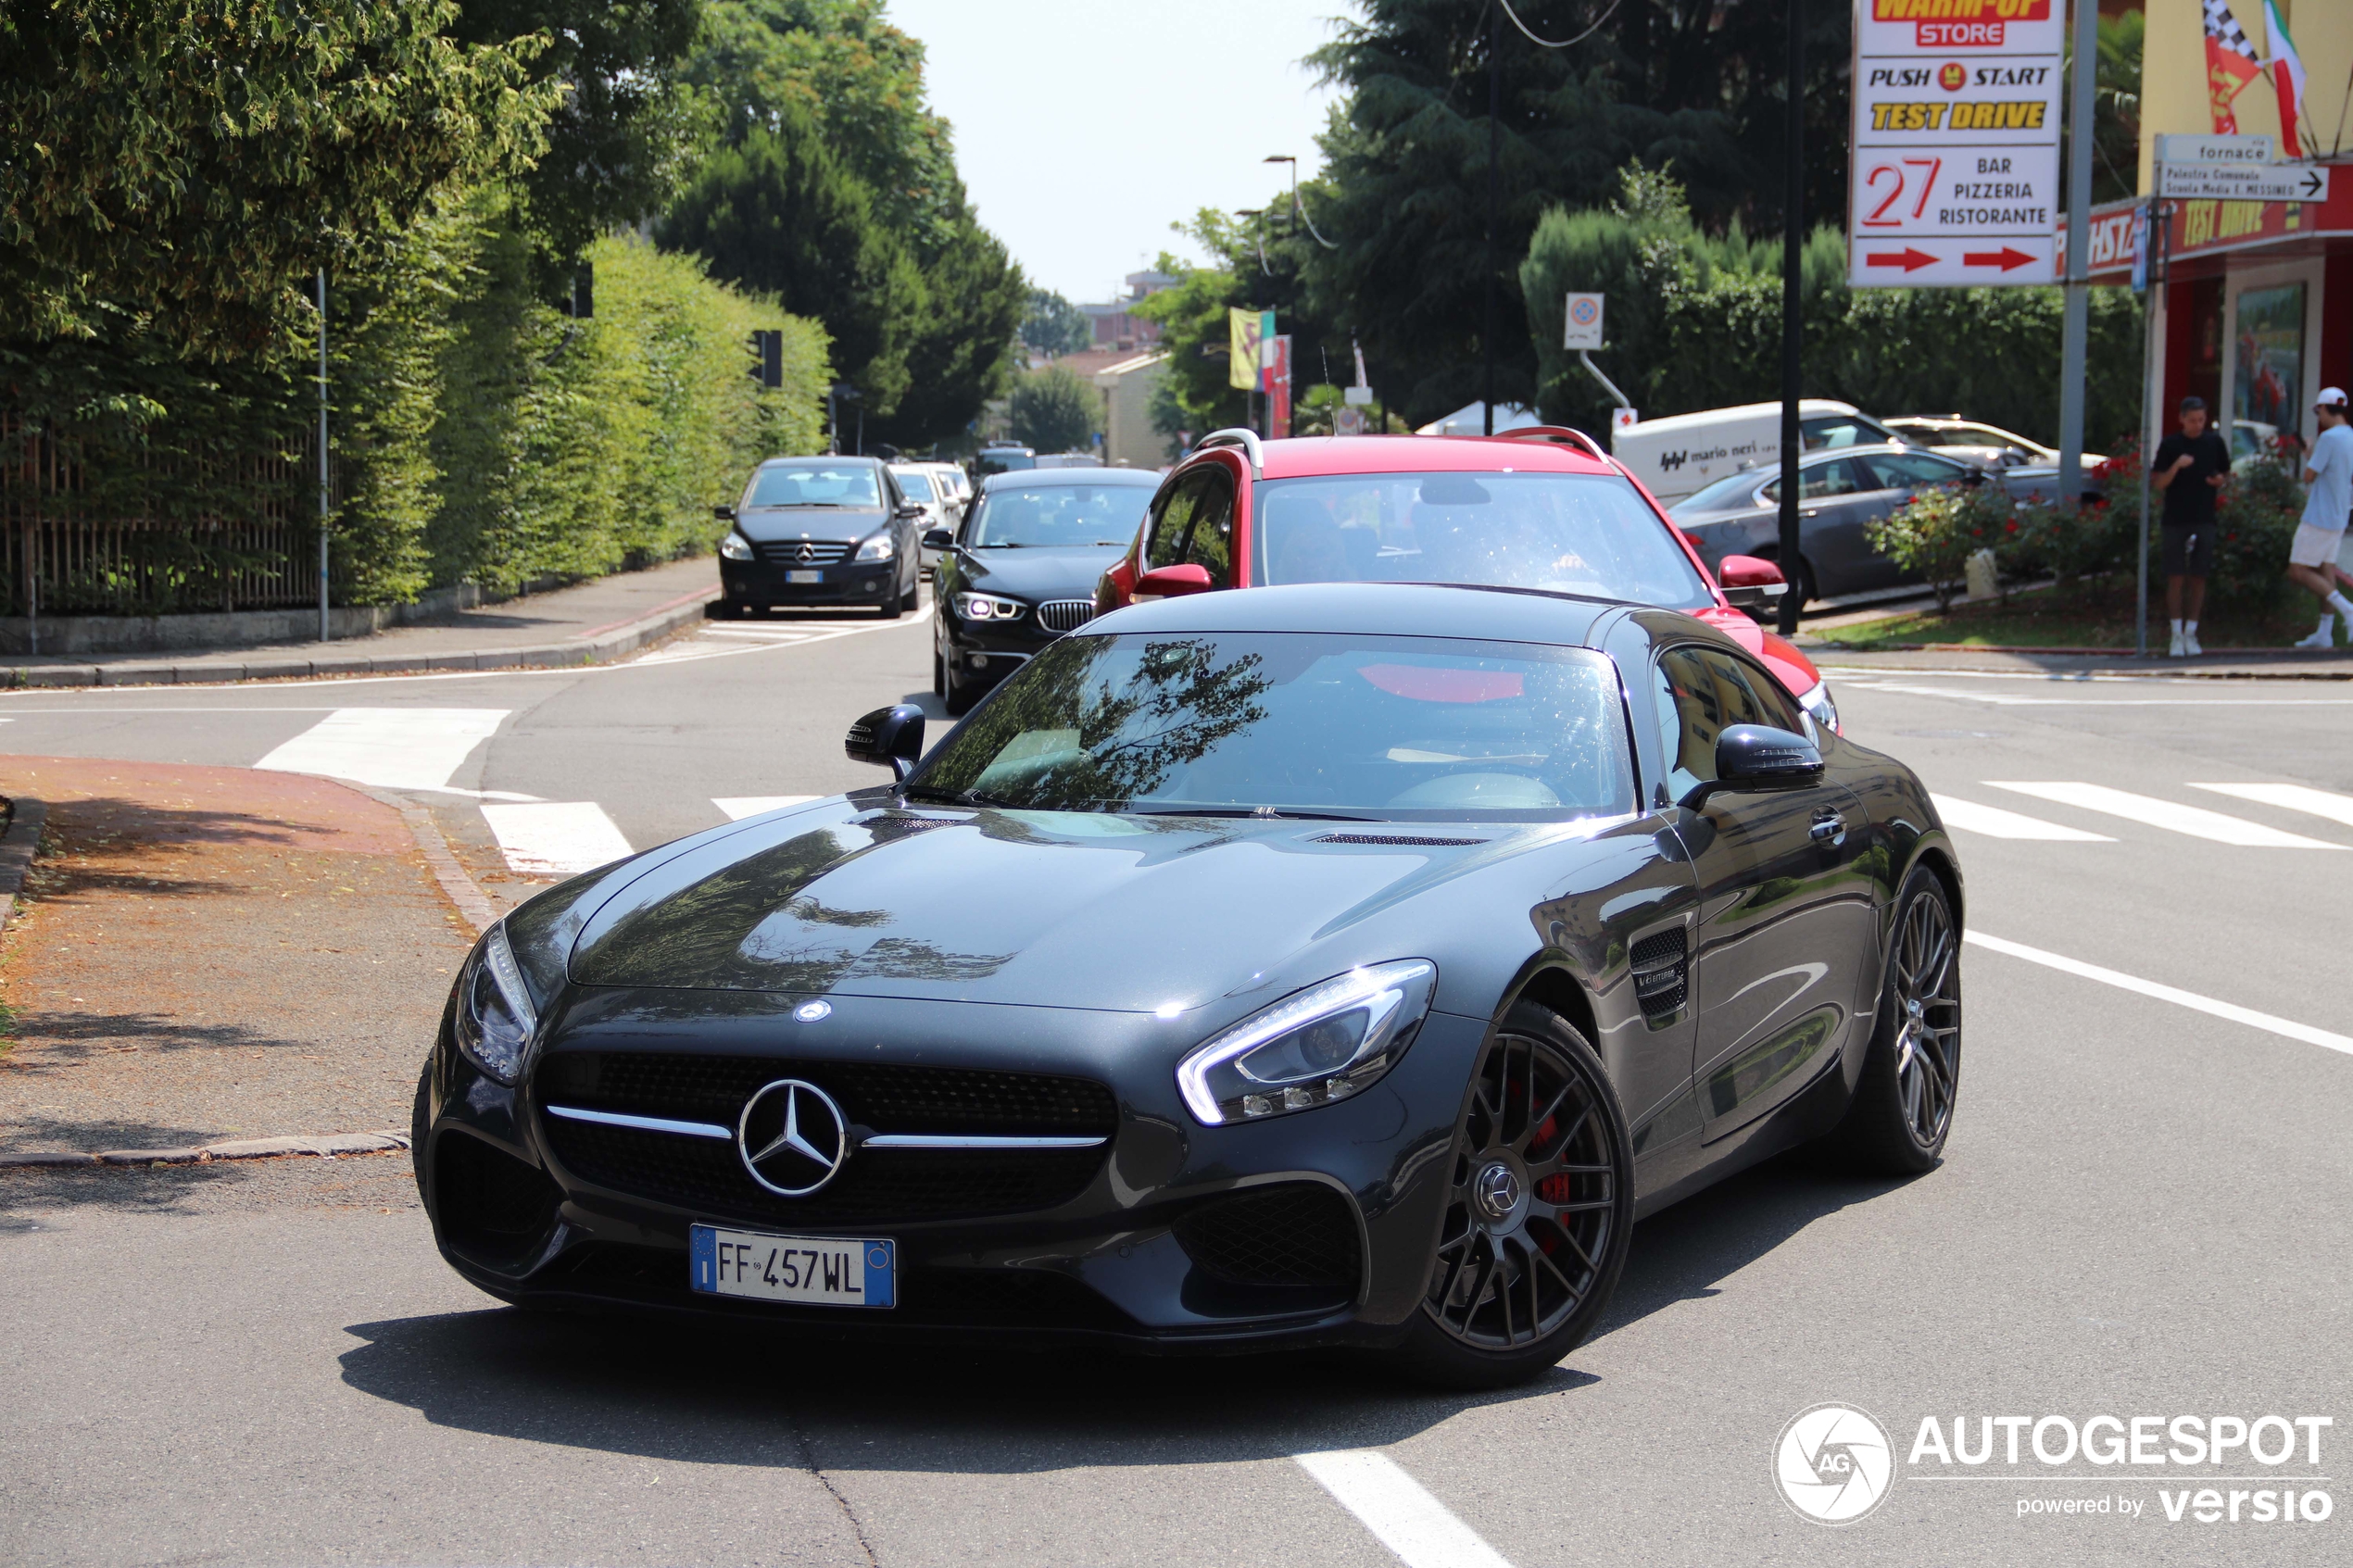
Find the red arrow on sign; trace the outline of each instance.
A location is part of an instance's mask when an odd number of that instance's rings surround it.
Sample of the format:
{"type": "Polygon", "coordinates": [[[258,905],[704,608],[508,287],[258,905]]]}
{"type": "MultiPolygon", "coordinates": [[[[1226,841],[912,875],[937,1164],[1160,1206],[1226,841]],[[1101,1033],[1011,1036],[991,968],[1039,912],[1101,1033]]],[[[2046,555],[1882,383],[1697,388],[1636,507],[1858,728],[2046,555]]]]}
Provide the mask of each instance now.
{"type": "Polygon", "coordinates": [[[1934,264],[1939,259],[1936,256],[1907,247],[1900,252],[1882,252],[1867,255],[1867,265],[1873,268],[1898,267],[1908,272],[1919,268],[1934,264]]]}
{"type": "Polygon", "coordinates": [[[1993,266],[2007,270],[2032,262],[2036,259],[2034,256],[2006,246],[1997,252],[1984,253],[1965,253],[1962,259],[1965,266],[1993,266]]]}

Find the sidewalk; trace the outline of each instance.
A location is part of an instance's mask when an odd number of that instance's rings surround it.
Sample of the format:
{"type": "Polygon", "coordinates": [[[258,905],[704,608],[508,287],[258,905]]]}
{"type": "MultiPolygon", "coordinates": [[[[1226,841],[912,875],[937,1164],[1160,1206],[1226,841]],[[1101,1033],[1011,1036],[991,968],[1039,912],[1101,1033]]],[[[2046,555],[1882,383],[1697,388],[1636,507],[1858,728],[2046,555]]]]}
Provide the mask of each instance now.
{"type": "Polygon", "coordinates": [[[472,935],[443,895],[396,809],[339,784],[303,775],[76,759],[11,758],[7,792],[48,805],[44,844],[0,946],[0,1152],[188,1149],[249,1139],[407,1130],[416,1079],[472,935]]]}
{"type": "Polygon", "coordinates": [[[561,666],[604,662],[624,656],[703,619],[703,605],[720,592],[715,561],[704,558],[681,560],[337,642],[304,642],[170,654],[8,656],[0,668],[0,687],[117,685],[228,682],[251,679],[561,666]]]}
{"type": "Polygon", "coordinates": [[[2353,647],[2326,652],[2286,649],[2211,649],[2198,659],[2170,659],[2158,653],[2144,659],[2129,652],[2029,650],[1933,645],[1917,649],[1863,652],[1807,639],[1801,633],[1795,642],[1822,671],[1833,672],[1970,672],[2085,679],[2186,679],[2218,681],[2353,681],[2353,647]]]}

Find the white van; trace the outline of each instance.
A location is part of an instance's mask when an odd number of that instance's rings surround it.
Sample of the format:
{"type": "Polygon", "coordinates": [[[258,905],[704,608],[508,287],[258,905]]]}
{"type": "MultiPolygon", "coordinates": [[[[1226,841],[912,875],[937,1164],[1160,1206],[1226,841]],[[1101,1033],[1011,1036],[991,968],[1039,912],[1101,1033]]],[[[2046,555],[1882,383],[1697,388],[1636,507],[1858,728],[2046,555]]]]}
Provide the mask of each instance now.
{"type": "MultiPolygon", "coordinates": [[[[1612,453],[1667,506],[1744,469],[1777,467],[1780,461],[1782,405],[1774,401],[1642,420],[1612,433],[1612,453]]],[[[1905,442],[1882,425],[1844,402],[1804,398],[1799,405],[1804,448],[1810,451],[1831,447],[1905,442]]]]}

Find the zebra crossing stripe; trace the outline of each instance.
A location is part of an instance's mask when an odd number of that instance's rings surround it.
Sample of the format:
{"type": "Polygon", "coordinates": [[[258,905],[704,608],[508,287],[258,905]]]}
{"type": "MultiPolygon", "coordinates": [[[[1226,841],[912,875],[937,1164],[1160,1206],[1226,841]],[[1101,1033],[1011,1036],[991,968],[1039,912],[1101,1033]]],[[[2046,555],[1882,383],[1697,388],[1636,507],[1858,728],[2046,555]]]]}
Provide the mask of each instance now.
{"type": "Polygon", "coordinates": [[[379,787],[441,790],[477,746],[496,732],[509,709],[419,708],[337,709],[299,734],[277,747],[254,765],[259,770],[320,774],[379,787]]]}
{"type": "Polygon", "coordinates": [[[510,870],[522,874],[568,876],[598,868],[633,854],[633,848],[600,806],[593,802],[550,802],[535,804],[484,804],[481,809],[510,870]]]}
{"type": "Polygon", "coordinates": [[[2191,784],[2193,787],[2281,809],[2309,813],[2353,827],[2353,797],[2292,784],[2191,784]]]}
{"type": "Polygon", "coordinates": [[[1508,1561],[1387,1455],[1372,1449],[1302,1452],[1292,1457],[1408,1568],[1512,1568],[1508,1561]]]}
{"type": "Polygon", "coordinates": [[[2238,847],[2338,850],[2348,847],[2271,828],[2237,817],[2155,797],[2082,782],[2022,782],[1985,781],[1988,785],[2219,843],[2238,847]]]}
{"type": "Polygon", "coordinates": [[[2061,842],[2116,842],[2112,837],[2047,822],[2005,809],[1940,794],[1931,794],[1931,799],[1945,825],[1998,838],[2061,842]]]}

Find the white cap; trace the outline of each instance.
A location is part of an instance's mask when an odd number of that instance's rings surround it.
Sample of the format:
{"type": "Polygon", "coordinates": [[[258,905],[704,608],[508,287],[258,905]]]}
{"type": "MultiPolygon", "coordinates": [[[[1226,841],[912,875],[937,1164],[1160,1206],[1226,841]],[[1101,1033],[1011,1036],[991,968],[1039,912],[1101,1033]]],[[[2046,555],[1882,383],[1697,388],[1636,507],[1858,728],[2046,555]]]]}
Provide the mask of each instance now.
{"type": "Polygon", "coordinates": [[[2332,386],[2322,389],[2317,399],[2317,406],[2343,408],[2348,405],[2348,398],[2345,390],[2332,386]]]}

